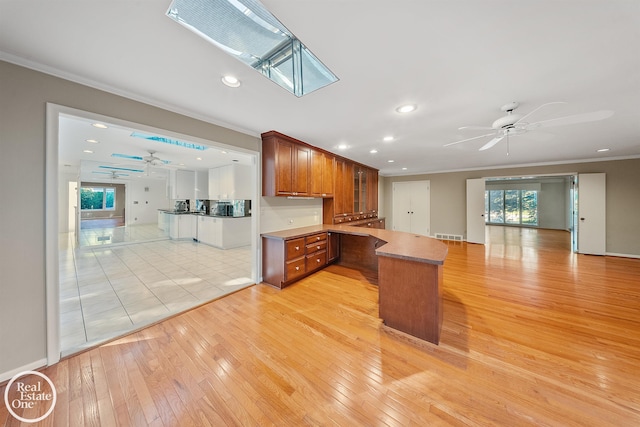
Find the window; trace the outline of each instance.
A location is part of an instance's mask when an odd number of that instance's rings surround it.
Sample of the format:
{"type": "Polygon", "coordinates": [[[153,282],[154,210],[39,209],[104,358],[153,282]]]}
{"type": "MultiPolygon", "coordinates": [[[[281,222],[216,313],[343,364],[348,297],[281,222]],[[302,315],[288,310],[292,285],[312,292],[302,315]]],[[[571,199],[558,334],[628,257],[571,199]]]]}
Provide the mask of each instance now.
{"type": "Polygon", "coordinates": [[[533,190],[485,190],[485,222],[491,224],[507,224],[537,226],[538,222],[537,191],[533,190]]]}
{"type": "Polygon", "coordinates": [[[81,187],[81,210],[115,210],[115,188],[109,187],[81,187]]]}

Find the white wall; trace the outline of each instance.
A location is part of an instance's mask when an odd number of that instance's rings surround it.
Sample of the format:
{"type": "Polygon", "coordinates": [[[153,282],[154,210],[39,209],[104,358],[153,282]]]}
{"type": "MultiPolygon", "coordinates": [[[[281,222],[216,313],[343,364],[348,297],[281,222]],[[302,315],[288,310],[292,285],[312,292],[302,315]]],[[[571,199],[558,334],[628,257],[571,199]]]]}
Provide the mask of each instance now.
{"type": "MultiPolygon", "coordinates": [[[[69,213],[69,182],[79,182],[79,175],[77,171],[66,171],[59,173],[58,188],[58,232],[68,232],[70,222],[69,213]]],[[[45,207],[43,206],[43,213],[45,207]]]]}
{"type": "Polygon", "coordinates": [[[288,199],[284,197],[262,197],[260,211],[260,233],[263,233],[320,224],[322,223],[322,199],[288,199]]]}
{"type": "Polygon", "coordinates": [[[137,179],[126,182],[126,213],[127,225],[149,224],[157,222],[157,209],[171,209],[170,201],[166,196],[166,181],[155,179],[137,179]]]}
{"type": "Polygon", "coordinates": [[[541,184],[541,188],[538,197],[538,219],[540,228],[567,230],[570,229],[569,217],[567,213],[569,209],[570,197],[569,190],[570,192],[569,180],[563,179],[556,182],[546,182],[541,184]]]}

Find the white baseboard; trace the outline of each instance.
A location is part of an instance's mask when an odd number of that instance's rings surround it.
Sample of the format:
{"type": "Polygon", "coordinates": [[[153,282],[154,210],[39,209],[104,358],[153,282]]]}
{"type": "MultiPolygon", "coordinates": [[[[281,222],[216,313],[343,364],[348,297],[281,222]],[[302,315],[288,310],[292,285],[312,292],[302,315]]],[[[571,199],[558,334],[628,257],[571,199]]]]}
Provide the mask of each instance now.
{"type": "Polygon", "coordinates": [[[19,373],[26,371],[31,371],[43,367],[47,365],[47,360],[48,359],[44,358],[6,372],[0,373],[0,383],[10,380],[14,376],[19,373]]]}
{"type": "Polygon", "coordinates": [[[610,256],[618,257],[631,258],[640,259],[640,255],[630,254],[626,254],[616,253],[606,252],[605,255],[610,256]]]}

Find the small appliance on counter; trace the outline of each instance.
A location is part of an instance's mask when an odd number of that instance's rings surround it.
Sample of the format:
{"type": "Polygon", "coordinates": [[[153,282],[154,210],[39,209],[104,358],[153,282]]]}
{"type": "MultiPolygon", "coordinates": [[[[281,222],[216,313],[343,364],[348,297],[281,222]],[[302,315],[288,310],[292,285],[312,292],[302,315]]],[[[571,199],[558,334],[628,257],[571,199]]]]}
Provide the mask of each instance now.
{"type": "Polygon", "coordinates": [[[251,215],[251,200],[230,200],[226,201],[211,201],[210,216],[230,217],[243,217],[251,215]]]}
{"type": "Polygon", "coordinates": [[[209,215],[210,212],[209,207],[209,200],[202,200],[196,199],[196,203],[195,207],[196,207],[195,213],[206,214],[204,215],[209,215]]]}
{"type": "Polygon", "coordinates": [[[177,200],[175,201],[174,210],[177,212],[188,212],[190,209],[189,204],[189,200],[177,200]]]}
{"type": "Polygon", "coordinates": [[[233,217],[240,217],[251,216],[251,200],[232,200],[233,210],[233,217]]]}

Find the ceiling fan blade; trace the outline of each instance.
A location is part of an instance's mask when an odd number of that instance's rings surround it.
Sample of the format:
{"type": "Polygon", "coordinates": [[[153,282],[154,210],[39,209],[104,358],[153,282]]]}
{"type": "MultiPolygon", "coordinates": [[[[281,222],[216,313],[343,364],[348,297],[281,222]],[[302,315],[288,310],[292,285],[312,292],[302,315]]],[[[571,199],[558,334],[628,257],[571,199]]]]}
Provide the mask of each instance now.
{"type": "Polygon", "coordinates": [[[612,116],[614,112],[610,110],[600,110],[595,112],[579,114],[552,119],[529,124],[524,128],[528,130],[537,128],[546,127],[561,126],[582,123],[596,121],[606,119],[612,116]]]}
{"type": "Polygon", "coordinates": [[[491,132],[493,133],[478,136],[461,140],[454,142],[445,144],[444,147],[453,145],[477,139],[495,135],[495,132],[491,132]]]}
{"type": "Polygon", "coordinates": [[[552,105],[561,104],[566,104],[566,102],[562,101],[554,101],[556,102],[551,102],[543,104],[526,114],[514,123],[515,124],[521,122],[525,119],[530,116],[534,113],[545,107],[552,105]]]}
{"type": "Polygon", "coordinates": [[[490,130],[494,129],[492,127],[484,126],[475,126],[471,125],[473,126],[463,126],[458,128],[458,130],[490,130]]]}
{"type": "Polygon", "coordinates": [[[479,149],[479,151],[483,151],[488,149],[492,147],[502,140],[505,136],[506,135],[502,135],[494,138],[486,144],[479,149]]]}

